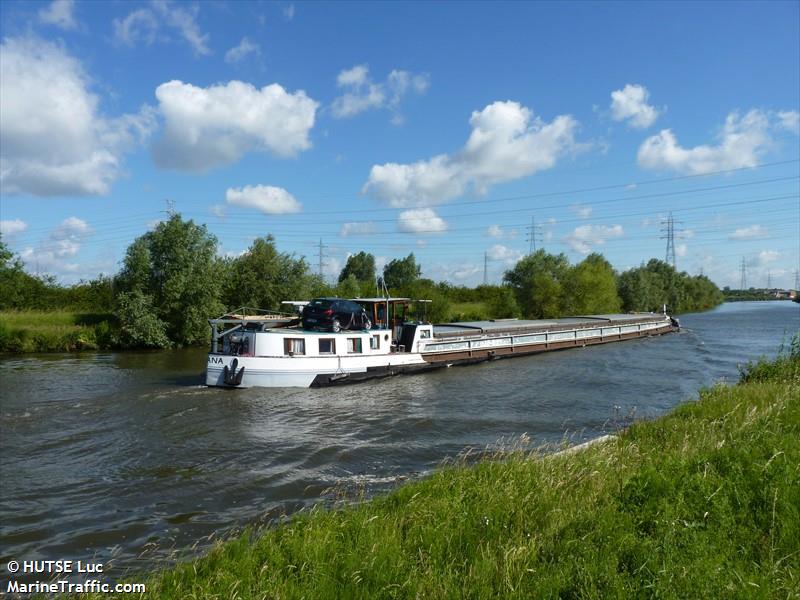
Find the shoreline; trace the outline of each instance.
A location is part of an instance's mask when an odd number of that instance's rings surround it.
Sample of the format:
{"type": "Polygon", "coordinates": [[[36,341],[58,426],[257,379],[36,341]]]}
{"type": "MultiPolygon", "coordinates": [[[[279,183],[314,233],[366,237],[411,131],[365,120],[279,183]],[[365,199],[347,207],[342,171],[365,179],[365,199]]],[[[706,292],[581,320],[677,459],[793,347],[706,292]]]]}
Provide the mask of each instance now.
{"type": "Polygon", "coordinates": [[[423,480],[404,483],[391,492],[359,503],[298,513],[277,526],[220,543],[202,557],[145,575],[149,598],[228,597],[235,589],[244,597],[450,597],[468,590],[471,597],[592,596],[652,594],[677,595],[733,595],[757,592],[771,597],[791,595],[800,567],[800,475],[800,354],[796,337],[791,355],[751,367],[737,385],[713,387],[659,419],[635,423],[612,439],[600,438],[543,458],[542,452],[519,445],[484,456],[476,463],[457,462],[441,466],[423,480]]]}
{"type": "MultiPolygon", "coordinates": [[[[66,310],[38,310],[0,311],[0,355],[17,356],[32,354],[78,353],[84,352],[143,351],[170,350],[180,348],[193,348],[208,347],[208,343],[158,348],[144,345],[134,346],[127,346],[120,343],[121,331],[115,316],[111,313],[92,313],[88,311],[66,310]]],[[[721,305],[695,312],[707,312],[721,305]]],[[[674,313],[678,317],[688,313],[674,313]]]]}

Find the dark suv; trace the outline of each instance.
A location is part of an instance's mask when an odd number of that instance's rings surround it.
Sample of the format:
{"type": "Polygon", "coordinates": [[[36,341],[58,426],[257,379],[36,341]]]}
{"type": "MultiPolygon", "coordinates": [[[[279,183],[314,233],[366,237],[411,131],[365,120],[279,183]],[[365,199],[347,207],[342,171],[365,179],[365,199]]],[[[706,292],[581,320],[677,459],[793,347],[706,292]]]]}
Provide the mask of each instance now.
{"type": "Polygon", "coordinates": [[[304,329],[327,328],[334,332],[338,332],[343,329],[370,329],[372,325],[367,313],[362,306],[354,302],[337,298],[320,298],[312,300],[303,308],[302,321],[304,329]]]}

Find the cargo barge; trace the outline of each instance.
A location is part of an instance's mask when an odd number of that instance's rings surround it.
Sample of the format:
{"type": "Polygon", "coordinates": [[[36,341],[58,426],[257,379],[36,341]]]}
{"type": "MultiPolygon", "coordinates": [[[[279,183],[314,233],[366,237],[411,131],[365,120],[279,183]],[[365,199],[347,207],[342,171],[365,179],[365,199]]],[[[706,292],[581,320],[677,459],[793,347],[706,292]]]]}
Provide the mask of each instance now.
{"type": "Polygon", "coordinates": [[[402,298],[357,299],[373,317],[371,329],[334,332],[303,329],[298,319],[280,315],[263,315],[231,314],[210,321],[212,329],[212,347],[207,360],[206,385],[234,388],[261,387],[315,387],[357,382],[370,379],[496,359],[659,335],[678,330],[678,322],[667,314],[646,313],[594,315],[542,320],[521,320],[515,319],[437,324],[405,321],[404,316],[410,300],[402,298]]]}

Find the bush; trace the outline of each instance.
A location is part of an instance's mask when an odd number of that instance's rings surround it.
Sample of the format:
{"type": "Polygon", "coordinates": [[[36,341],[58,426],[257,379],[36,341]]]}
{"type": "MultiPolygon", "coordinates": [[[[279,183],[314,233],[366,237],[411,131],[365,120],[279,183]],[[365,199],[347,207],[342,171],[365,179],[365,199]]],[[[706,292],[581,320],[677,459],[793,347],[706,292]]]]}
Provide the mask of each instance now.
{"type": "Polygon", "coordinates": [[[788,346],[782,346],[778,356],[774,361],[770,361],[763,357],[740,368],[740,378],[742,382],[754,382],[777,381],[788,383],[793,381],[800,384],[800,330],[793,337],[788,346]]]}
{"type": "Polygon", "coordinates": [[[166,332],[167,325],[156,316],[151,297],[137,290],[132,292],[123,293],[118,296],[116,315],[120,323],[120,341],[123,346],[132,347],[159,348],[168,348],[171,344],[166,332]]]}

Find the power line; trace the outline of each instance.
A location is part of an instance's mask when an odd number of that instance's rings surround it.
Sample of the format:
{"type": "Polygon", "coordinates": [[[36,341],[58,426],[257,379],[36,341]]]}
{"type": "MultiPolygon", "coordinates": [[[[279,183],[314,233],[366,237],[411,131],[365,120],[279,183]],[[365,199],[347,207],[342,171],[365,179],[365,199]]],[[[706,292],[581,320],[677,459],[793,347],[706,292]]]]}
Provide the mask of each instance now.
{"type": "Polygon", "coordinates": [[[742,256],[740,266],[740,274],[741,278],[740,285],[740,289],[743,290],[747,289],[746,286],[746,264],[745,257],[742,256]]]}
{"type": "MultiPolygon", "coordinates": [[[[700,205],[696,204],[679,209],[683,212],[711,208],[725,207],[798,198],[798,193],[745,200],[720,202],[700,205]]],[[[597,215],[587,218],[565,219],[559,220],[559,224],[574,222],[583,222],[589,220],[602,220],[614,218],[622,218],[634,216],[648,216],[662,209],[651,209],[647,211],[618,213],[609,215],[597,215]]],[[[511,214],[531,210],[529,209],[512,209],[506,210],[477,212],[469,213],[456,213],[440,215],[445,218],[465,218],[501,214],[511,214]]],[[[395,235],[396,231],[375,231],[361,235],[365,236],[378,235],[395,235]]],[[[394,224],[396,218],[380,219],[362,222],[373,224],[385,222],[394,224]]],[[[331,225],[331,220],[325,221],[308,221],[301,223],[305,225],[331,225]]],[[[413,233],[441,233],[441,229],[431,229],[429,230],[417,230],[413,233]]],[[[485,224],[477,227],[459,229],[464,230],[469,229],[476,230],[484,230],[485,224]]],[[[714,187],[690,191],[708,191],[714,187]]],[[[227,227],[237,227],[238,223],[230,223],[227,227]]],[[[646,197],[643,196],[629,199],[642,199],[646,197]]],[[[560,208],[555,206],[541,208],[560,208]]],[[[594,204],[604,203],[601,201],[594,204]]],[[[248,221],[248,225],[253,221],[248,221]]]]}
{"type": "Polygon", "coordinates": [[[166,210],[160,212],[164,213],[169,217],[167,218],[171,218],[176,214],[175,207],[176,203],[173,199],[165,198],[164,201],[166,205],[166,210]]]}
{"type": "MultiPolygon", "coordinates": [[[[750,186],[782,182],[792,180],[800,180],[799,176],[794,176],[757,180],[753,181],[665,192],[618,197],[601,200],[592,200],[591,204],[596,205],[666,197],[742,188],[750,186]]],[[[514,209],[502,209],[489,211],[471,212],[458,212],[439,215],[444,218],[482,216],[500,214],[507,214],[531,211],[530,207],[514,209]]],[[[567,192],[555,192],[510,198],[457,203],[450,205],[455,207],[473,204],[483,204],[505,200],[530,199],[563,195],[567,192]]],[[[395,211],[399,208],[383,209],[368,209],[364,208],[356,211],[314,211],[313,216],[332,213],[343,214],[350,212],[356,212],[360,215],[366,213],[375,212],[395,211]]],[[[305,224],[330,224],[331,220],[319,221],[303,221],[302,218],[312,213],[297,213],[293,215],[287,214],[282,217],[288,220],[299,221],[305,224]]],[[[374,219],[357,221],[357,223],[369,223],[394,222],[396,217],[382,219],[374,219]]],[[[537,207],[537,211],[564,208],[564,204],[552,204],[537,207]]],[[[252,223],[252,218],[243,216],[242,219],[252,223]]],[[[228,217],[229,221],[234,222],[236,218],[228,217]]]]}
{"type": "Polygon", "coordinates": [[[671,263],[674,268],[676,268],[675,246],[674,242],[675,236],[675,223],[671,210],[668,216],[665,220],[662,220],[662,227],[661,232],[666,234],[659,237],[662,239],[666,239],[667,241],[665,258],[665,262],[671,263]]]}
{"type": "Polygon", "coordinates": [[[532,254],[537,251],[537,241],[541,244],[543,244],[542,235],[542,227],[540,224],[536,224],[535,218],[532,214],[531,219],[531,225],[526,228],[528,230],[526,242],[527,240],[530,244],[529,253],[532,254]]]}
{"type": "MultiPolygon", "coordinates": [[[[642,186],[688,180],[746,171],[752,171],[768,167],[785,165],[800,162],[800,158],[783,161],[780,161],[747,167],[743,167],[714,171],[703,173],[640,181],[551,192],[539,192],[541,193],[456,202],[460,205],[481,204],[500,202],[504,202],[571,195],[614,190],[615,189],[633,189],[642,186]]],[[[364,212],[381,212],[412,208],[434,208],[441,203],[416,203],[412,206],[397,206],[385,208],[365,209],[361,208],[350,211],[334,210],[324,211],[314,211],[318,214],[332,213],[337,214],[349,213],[360,214],[364,212]]],[[[316,200],[325,201],[341,201],[344,197],[333,197],[306,198],[306,201],[316,200]]],[[[780,178],[773,181],[797,178],[793,176],[788,178],[780,178]]]]}
{"type": "Polygon", "coordinates": [[[321,237],[318,246],[318,273],[320,278],[323,278],[323,267],[327,265],[324,261],[324,256],[323,252],[326,247],[323,243],[321,237]]]}
{"type": "MultiPolygon", "coordinates": [[[[703,205],[695,205],[682,210],[682,212],[717,207],[730,207],[735,205],[759,203],[798,198],[800,195],[794,195],[754,199],[737,202],[728,202],[703,205]]],[[[586,219],[566,219],[558,221],[559,225],[577,222],[609,220],[619,218],[627,218],[641,216],[652,216],[653,210],[644,212],[631,212],[592,216],[586,219]]],[[[447,232],[449,238],[458,237],[459,233],[469,238],[471,244],[474,239],[474,232],[483,230],[486,228],[482,225],[474,227],[450,227],[447,232]]],[[[308,230],[301,232],[291,229],[284,230],[272,229],[273,234],[291,237],[321,234],[332,235],[331,230],[308,230]]],[[[737,226],[736,222],[724,225],[718,225],[693,228],[692,231],[696,233],[707,231],[714,232],[728,230],[737,226]]],[[[780,207],[772,210],[759,210],[759,215],[772,214],[776,213],[785,215],[790,211],[795,212],[794,207],[780,207]]],[[[396,236],[398,232],[385,230],[372,232],[352,237],[396,236]]],[[[246,228],[241,225],[222,225],[217,227],[229,232],[236,231],[241,231],[246,228]]],[[[785,217],[770,221],[761,221],[762,225],[776,224],[789,226],[785,217]]],[[[434,233],[434,231],[423,230],[415,233],[434,233]]],[[[343,244],[349,243],[343,240],[343,244]]]]}

